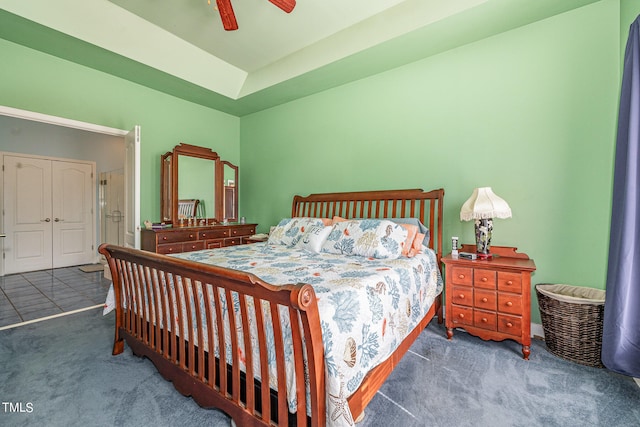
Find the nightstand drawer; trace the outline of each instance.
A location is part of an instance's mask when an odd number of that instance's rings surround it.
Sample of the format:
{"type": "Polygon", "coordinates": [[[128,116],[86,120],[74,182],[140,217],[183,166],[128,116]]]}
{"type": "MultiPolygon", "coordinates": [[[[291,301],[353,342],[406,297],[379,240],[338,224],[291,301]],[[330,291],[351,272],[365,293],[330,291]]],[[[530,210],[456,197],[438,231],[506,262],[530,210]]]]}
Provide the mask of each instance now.
{"type": "Polygon", "coordinates": [[[504,315],[498,315],[498,331],[500,332],[518,337],[522,334],[522,319],[519,317],[504,315]]]}
{"type": "Polygon", "coordinates": [[[492,291],[480,289],[475,289],[474,294],[474,306],[484,310],[496,311],[496,303],[497,299],[495,291],[492,291]]]}
{"type": "Polygon", "coordinates": [[[521,315],[523,309],[522,296],[520,295],[505,293],[498,293],[498,311],[504,313],[516,314],[521,315]]]}
{"type": "Polygon", "coordinates": [[[474,283],[474,287],[489,289],[496,289],[496,272],[492,270],[474,269],[474,277],[473,281],[474,283]]]}
{"type": "Polygon", "coordinates": [[[458,285],[462,285],[471,286],[473,282],[473,268],[453,267],[452,270],[452,283],[458,285]]]}
{"type": "Polygon", "coordinates": [[[454,325],[473,325],[473,310],[470,308],[458,306],[452,306],[451,315],[451,320],[454,325]]]}
{"type": "Polygon", "coordinates": [[[474,326],[484,329],[493,331],[497,331],[497,314],[494,312],[490,312],[479,310],[474,310],[474,326]]]}
{"type": "Polygon", "coordinates": [[[521,294],[522,292],[522,276],[520,273],[498,272],[498,281],[497,286],[499,291],[504,291],[521,294]]]}
{"type": "Polygon", "coordinates": [[[453,304],[468,306],[473,306],[473,289],[466,287],[455,286],[451,288],[452,293],[451,298],[453,304]]]}

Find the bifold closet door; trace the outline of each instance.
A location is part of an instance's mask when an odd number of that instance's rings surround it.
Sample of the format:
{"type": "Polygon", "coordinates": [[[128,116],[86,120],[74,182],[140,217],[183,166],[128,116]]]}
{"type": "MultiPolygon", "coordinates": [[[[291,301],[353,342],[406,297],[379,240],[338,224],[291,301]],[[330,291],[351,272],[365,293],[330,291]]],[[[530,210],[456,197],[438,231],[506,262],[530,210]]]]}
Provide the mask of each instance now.
{"type": "Polygon", "coordinates": [[[52,224],[53,268],[91,263],[93,256],[93,196],[95,187],[93,183],[93,169],[90,164],[61,161],[52,161],[52,224]]]}
{"type": "Polygon", "coordinates": [[[52,268],[52,224],[51,161],[46,159],[4,155],[4,190],[5,232],[4,252],[5,274],[52,268]]]}
{"type": "Polygon", "coordinates": [[[94,191],[93,166],[89,164],[46,159],[42,158],[4,155],[4,194],[5,226],[6,237],[4,242],[5,264],[5,274],[8,274],[91,263],[94,257],[93,242],[93,209],[94,191]]]}

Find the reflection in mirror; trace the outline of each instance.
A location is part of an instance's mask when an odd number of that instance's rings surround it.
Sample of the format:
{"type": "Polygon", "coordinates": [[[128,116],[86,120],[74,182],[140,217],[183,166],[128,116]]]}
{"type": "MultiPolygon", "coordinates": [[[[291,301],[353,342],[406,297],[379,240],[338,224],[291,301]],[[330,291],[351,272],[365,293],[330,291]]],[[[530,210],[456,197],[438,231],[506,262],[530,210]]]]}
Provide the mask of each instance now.
{"type": "Polygon", "coordinates": [[[161,221],[166,222],[172,222],[172,217],[172,163],[173,153],[169,152],[161,156],[161,221]]]}
{"type": "Polygon", "coordinates": [[[223,160],[223,173],[224,193],[224,197],[223,201],[224,205],[224,218],[232,222],[236,222],[238,219],[238,209],[237,190],[238,168],[230,163],[223,160]]]}
{"type": "MultiPolygon", "coordinates": [[[[200,218],[214,217],[216,212],[215,205],[215,188],[216,164],[209,159],[198,158],[184,155],[178,156],[178,200],[192,199],[199,200],[196,212],[194,216],[200,218]]],[[[184,214],[185,218],[191,216],[184,214]]],[[[180,212],[178,218],[180,220],[180,212]]]]}

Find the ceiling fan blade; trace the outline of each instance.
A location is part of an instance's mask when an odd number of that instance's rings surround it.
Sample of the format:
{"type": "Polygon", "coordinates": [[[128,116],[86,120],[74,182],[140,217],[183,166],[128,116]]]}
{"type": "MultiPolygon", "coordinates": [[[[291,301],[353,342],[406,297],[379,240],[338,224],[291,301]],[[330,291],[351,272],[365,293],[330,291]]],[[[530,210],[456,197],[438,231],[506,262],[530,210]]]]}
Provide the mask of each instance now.
{"type": "Polygon", "coordinates": [[[216,0],[218,10],[225,30],[229,31],[238,29],[238,25],[235,16],[232,5],[231,4],[231,0],[216,0]]]}
{"type": "Polygon", "coordinates": [[[270,2],[287,13],[289,13],[293,10],[296,5],[296,0],[269,0],[270,2]]]}

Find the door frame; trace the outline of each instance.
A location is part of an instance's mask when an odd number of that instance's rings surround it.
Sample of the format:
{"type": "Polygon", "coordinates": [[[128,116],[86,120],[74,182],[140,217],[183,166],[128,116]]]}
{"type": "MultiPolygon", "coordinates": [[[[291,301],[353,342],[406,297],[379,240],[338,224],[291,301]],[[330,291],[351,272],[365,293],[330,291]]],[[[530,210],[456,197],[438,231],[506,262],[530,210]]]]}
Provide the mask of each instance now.
{"type": "MultiPolygon", "coordinates": [[[[131,130],[118,129],[86,122],[79,121],[51,115],[0,105],[0,115],[22,119],[59,126],[94,132],[112,136],[120,136],[124,138],[131,130]]],[[[140,177],[139,160],[134,166],[133,177],[140,177]]],[[[0,276],[4,276],[4,260],[0,256],[0,276]]],[[[3,219],[0,223],[0,235],[5,228],[3,219]]],[[[0,213],[4,208],[3,204],[4,200],[0,196],[0,213]]],[[[3,184],[3,174],[0,173],[0,189],[3,184]]],[[[96,208],[95,216],[95,220],[99,221],[98,213],[96,208]]],[[[0,249],[4,250],[2,240],[0,237],[0,249]]],[[[136,229],[139,234],[139,223],[136,229]]],[[[93,240],[97,244],[97,238],[93,240]]],[[[125,166],[125,174],[127,173],[125,166]]]]}

